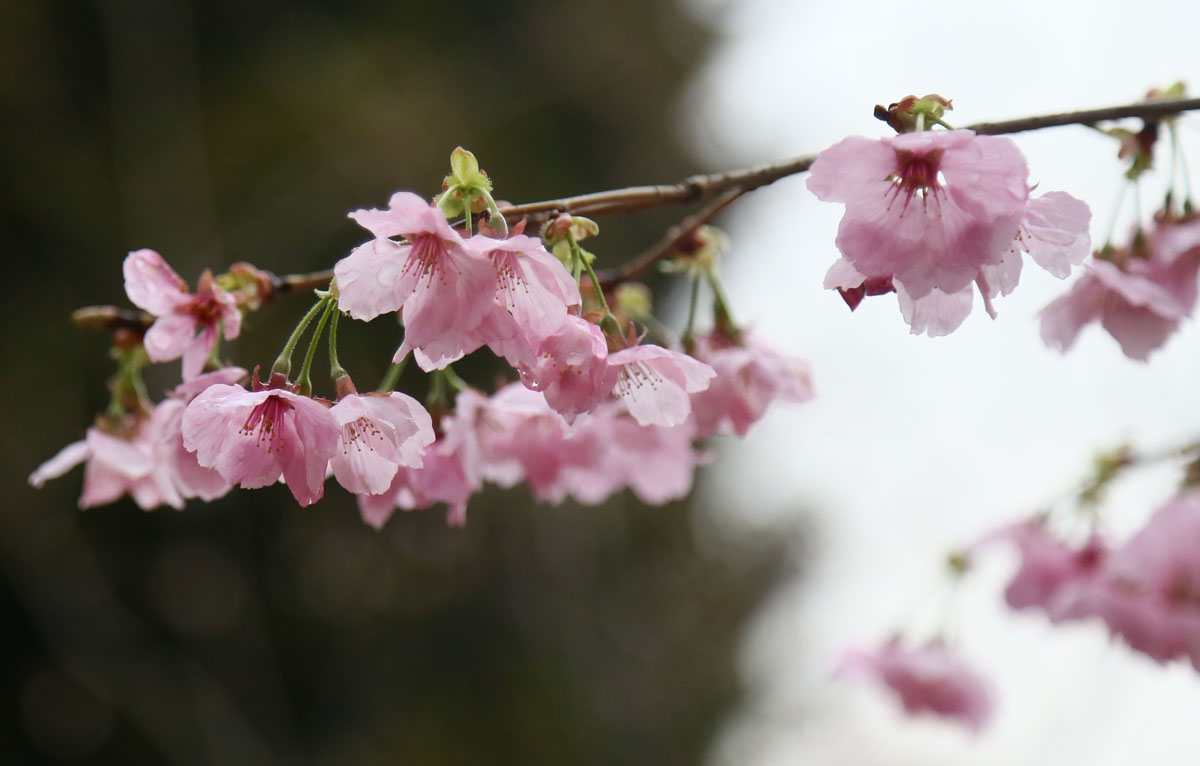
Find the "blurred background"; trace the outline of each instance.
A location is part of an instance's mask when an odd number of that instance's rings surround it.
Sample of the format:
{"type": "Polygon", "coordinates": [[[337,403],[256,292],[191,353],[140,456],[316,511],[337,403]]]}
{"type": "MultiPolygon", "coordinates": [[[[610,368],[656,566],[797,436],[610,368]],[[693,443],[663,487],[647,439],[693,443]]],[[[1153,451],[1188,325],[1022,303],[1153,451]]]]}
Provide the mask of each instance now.
{"type": "MultiPolygon", "coordinates": [[[[131,248],[154,247],[193,285],[201,270],[245,260],[281,274],[327,268],[365,238],[346,212],[381,205],[399,188],[434,195],[456,144],[473,149],[505,198],[524,201],[684,177],[696,166],[680,145],[677,117],[681,87],[712,45],[712,29],[675,3],[416,2],[48,0],[0,3],[1,195],[10,285],[5,297],[4,384],[13,404],[3,438],[4,511],[0,514],[0,762],[181,763],[681,763],[702,761],[719,721],[741,692],[733,660],[740,627],[784,567],[786,545],[748,534],[740,546],[709,546],[694,532],[689,504],[649,509],[624,495],[601,507],[536,507],[524,490],[491,492],[472,500],[466,529],[447,529],[442,510],[397,515],[381,533],[365,526],[348,494],[334,488],[320,505],[301,511],[283,486],[146,514],[128,500],[80,514],[78,470],[37,492],[24,483],[32,469],[82,432],[107,402],[108,338],[74,329],[67,316],[78,305],[125,302],[119,263],[131,248]]],[[[281,302],[253,316],[231,354],[245,366],[270,362],[308,302],[281,302]]],[[[345,328],[343,362],[365,383],[379,379],[400,334],[385,321],[345,328]]],[[[615,264],[654,241],[681,211],[665,211],[607,223],[596,251],[615,264]]],[[[178,378],[174,362],[150,373],[155,399],[178,378]]]]}
{"type": "MultiPolygon", "coordinates": [[[[842,208],[818,203],[796,177],[751,194],[722,220],[734,238],[726,274],[735,312],[783,350],[812,361],[820,398],[806,407],[780,407],[744,442],[720,444],[688,502],[647,509],[626,494],[599,508],[533,506],[524,490],[490,491],[472,501],[465,530],[446,529],[440,510],[395,515],[381,533],[366,527],[340,489],[304,511],[278,486],[148,515],[129,502],[78,513],[79,471],[33,492],[29,472],[84,430],[107,400],[107,339],[74,329],[67,317],[79,305],[123,302],[120,261],[131,248],[154,247],[192,284],[202,269],[247,260],[281,274],[327,267],[363,239],[345,212],[383,204],[395,189],[435,192],[456,144],[474,150],[504,199],[527,201],[681,177],[819,150],[848,134],[884,135],[871,106],[932,91],[955,99],[954,124],[1128,102],[1179,79],[1200,84],[1193,39],[1200,9],[1173,2],[1093,3],[1085,17],[1069,2],[826,3],[761,0],[457,3],[186,0],[13,0],[0,4],[0,208],[11,275],[1,336],[9,425],[0,438],[5,499],[0,517],[0,763],[592,763],[829,764],[1192,763],[1200,681],[1189,667],[1163,668],[1110,643],[1095,624],[1059,629],[1004,611],[998,596],[1012,560],[990,558],[945,609],[944,554],[1058,496],[1085,474],[1096,451],[1130,440],[1153,449],[1195,437],[1200,335],[1189,325],[1146,365],[1130,362],[1094,327],[1066,357],[1041,347],[1034,314],[1067,286],[1031,267],[994,322],[979,313],[949,338],[910,337],[892,298],[869,299],[852,316],[836,295],[819,290],[842,208]],[[993,677],[1001,697],[994,725],[977,739],[939,721],[904,719],[886,695],[829,682],[841,647],[949,628],[959,649],[993,677]]],[[[1121,172],[1111,140],[1077,127],[1016,137],[1042,190],[1064,189],[1093,205],[1093,236],[1125,231],[1136,211],[1114,207],[1121,172]]],[[[606,218],[594,251],[609,265],[641,250],[686,211],[606,218]]],[[[284,301],[253,316],[231,354],[244,366],[269,362],[305,306],[284,301]]],[[[1177,478],[1166,468],[1118,485],[1105,514],[1118,532],[1137,528],[1177,478]]],[[[364,379],[380,375],[396,329],[380,321],[342,330],[343,362],[364,379]]],[[[155,395],[174,384],[174,363],[150,373],[155,395]]],[[[1200,158],[1200,128],[1188,120],[1183,135],[1200,158]]],[[[661,313],[680,316],[666,284],[661,313]]],[[[1146,190],[1144,214],[1162,191],[1146,190]]]]}

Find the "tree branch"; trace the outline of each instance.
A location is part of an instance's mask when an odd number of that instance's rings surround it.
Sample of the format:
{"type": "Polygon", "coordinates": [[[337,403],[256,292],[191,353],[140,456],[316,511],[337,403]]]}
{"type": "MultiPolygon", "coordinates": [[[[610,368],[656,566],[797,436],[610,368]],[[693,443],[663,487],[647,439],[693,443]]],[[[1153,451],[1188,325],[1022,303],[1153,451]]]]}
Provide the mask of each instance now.
{"type": "Polygon", "coordinates": [[[597,275],[602,287],[609,288],[638,277],[660,260],[666,257],[745,192],[744,188],[736,186],[728,189],[707,206],[698,211],[667,231],[663,238],[634,258],[617,268],[609,271],[601,271],[597,275]]]}
{"type": "MultiPolygon", "coordinates": [[[[736,186],[748,192],[785,177],[807,171],[815,159],[815,154],[723,173],[695,175],[677,184],[632,187],[519,205],[501,209],[506,218],[513,221],[525,215],[537,220],[555,212],[594,215],[634,211],[667,204],[697,202],[736,186]]],[[[1183,112],[1200,109],[1200,98],[1159,100],[1116,106],[964,126],[980,134],[999,135],[1074,124],[1091,125],[1097,122],[1135,117],[1150,120],[1156,120],[1183,112]]]]}
{"type": "MultiPolygon", "coordinates": [[[[509,222],[525,218],[535,223],[549,219],[553,214],[566,213],[595,216],[634,211],[672,204],[687,204],[718,197],[713,205],[698,212],[670,230],[659,242],[621,267],[599,275],[603,285],[610,286],[636,277],[741,195],[770,184],[779,179],[807,171],[815,159],[814,154],[721,173],[695,175],[674,184],[629,187],[500,208],[502,213],[509,222]]],[[[981,134],[1000,135],[1068,125],[1093,125],[1098,122],[1129,118],[1156,121],[1188,111],[1200,110],[1200,97],[1146,101],[1116,106],[969,125],[965,127],[981,134]]],[[[332,278],[332,269],[305,274],[272,276],[272,295],[287,295],[307,292],[327,286],[332,278]]],[[[146,326],[149,315],[117,314],[113,307],[91,307],[92,314],[75,317],[79,324],[95,329],[146,326]]]]}

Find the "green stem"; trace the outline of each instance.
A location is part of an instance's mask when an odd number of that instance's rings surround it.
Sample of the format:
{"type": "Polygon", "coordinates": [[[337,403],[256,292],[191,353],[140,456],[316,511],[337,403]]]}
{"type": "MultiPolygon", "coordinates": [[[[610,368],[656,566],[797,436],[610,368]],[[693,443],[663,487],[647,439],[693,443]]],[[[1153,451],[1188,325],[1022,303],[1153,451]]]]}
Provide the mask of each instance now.
{"type": "Polygon", "coordinates": [[[329,334],[329,346],[328,350],[330,363],[330,371],[331,379],[335,380],[349,374],[339,363],[337,349],[337,338],[341,311],[334,307],[329,334]]]}
{"type": "Polygon", "coordinates": [[[436,370],[431,374],[430,383],[430,387],[426,399],[426,404],[429,409],[443,409],[448,402],[448,397],[446,393],[446,377],[441,370],[436,370]]]}
{"type": "Polygon", "coordinates": [[[310,370],[317,346],[331,315],[336,309],[334,300],[330,297],[326,297],[322,302],[324,309],[308,346],[298,378],[300,393],[305,396],[310,396],[312,392],[312,386],[310,376],[310,370]]]}
{"type": "Polygon", "coordinates": [[[447,382],[456,392],[461,392],[470,387],[457,373],[451,366],[448,366],[441,371],[447,382]]]}
{"type": "Polygon", "coordinates": [[[382,393],[390,392],[394,390],[395,386],[405,367],[408,359],[407,354],[403,359],[390,365],[379,385],[376,391],[382,393]]]}
{"type": "Polygon", "coordinates": [[[694,328],[699,300],[700,288],[700,278],[698,274],[693,274],[690,295],[690,301],[686,325],[682,338],[682,342],[685,352],[689,353],[693,350],[695,345],[694,328]]]}
{"type": "Polygon", "coordinates": [[[726,296],[719,278],[714,270],[709,270],[707,274],[708,281],[714,294],[714,310],[718,324],[730,337],[735,343],[741,344],[741,330],[735,322],[729,307],[729,302],[726,296]]]}
{"type": "Polygon", "coordinates": [[[590,279],[596,299],[605,312],[609,314],[609,309],[599,280],[591,264],[582,251],[573,233],[568,229],[566,236],[571,250],[573,260],[586,271],[590,279]]]}
{"type": "Polygon", "coordinates": [[[215,340],[204,365],[206,369],[218,370],[222,367],[219,356],[219,350],[223,334],[223,321],[217,322],[217,330],[215,340]]]}
{"type": "Polygon", "coordinates": [[[1176,125],[1173,121],[1170,128],[1173,141],[1177,147],[1178,161],[1183,181],[1184,193],[1184,203],[1190,206],[1191,196],[1192,191],[1191,186],[1190,175],[1182,143],[1177,141],[1176,134],[1177,129],[1176,125]]]}
{"type": "Polygon", "coordinates": [[[1106,237],[1104,241],[1104,246],[1107,247],[1111,246],[1119,212],[1123,204],[1124,199],[1131,181],[1126,179],[1121,186],[1116,203],[1113,210],[1106,237]]]}
{"type": "Polygon", "coordinates": [[[272,367],[272,373],[282,373],[286,376],[290,376],[292,354],[299,339],[310,322],[324,307],[326,299],[322,297],[308,312],[300,321],[288,339],[272,367]]]}

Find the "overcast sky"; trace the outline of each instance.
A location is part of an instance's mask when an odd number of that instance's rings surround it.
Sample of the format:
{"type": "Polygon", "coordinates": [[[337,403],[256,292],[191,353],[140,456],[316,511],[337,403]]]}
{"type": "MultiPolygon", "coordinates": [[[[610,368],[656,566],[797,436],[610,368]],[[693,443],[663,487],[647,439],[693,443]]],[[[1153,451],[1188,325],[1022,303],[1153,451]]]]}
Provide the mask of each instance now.
{"type": "MultiPolygon", "coordinates": [[[[1005,611],[1000,594],[1014,559],[994,555],[959,594],[952,624],[960,651],[994,677],[1000,698],[992,726],[978,739],[943,721],[904,719],[893,699],[877,689],[828,680],[843,646],[881,641],[897,627],[926,635],[939,611],[944,553],[1029,513],[1083,478],[1096,451],[1129,440],[1151,449],[1194,438],[1200,429],[1195,401],[1200,371],[1200,335],[1190,323],[1145,365],[1125,359],[1113,339],[1092,326],[1065,357],[1042,346],[1034,314],[1070,286],[1027,262],[1018,291],[997,301],[998,320],[989,320],[978,305],[963,327],[947,338],[911,337],[892,296],[869,299],[853,314],[820,281],[837,254],[833,242],[842,206],[818,202],[796,177],[750,195],[725,222],[735,244],[725,268],[736,314],[781,348],[811,361],[820,398],[808,406],[779,405],[745,444],[728,444],[701,491],[719,524],[790,527],[798,519],[811,521],[812,548],[803,581],[779,591],[746,632],[741,663],[752,701],[731,720],[714,748],[713,764],[1067,764],[1195,764],[1200,676],[1188,667],[1163,667],[1110,642],[1098,623],[1050,629],[1039,616],[1005,611]]],[[[696,11],[722,30],[719,47],[681,106],[682,129],[702,162],[716,169],[817,151],[849,134],[883,136],[888,128],[870,117],[872,105],[932,91],[954,99],[956,124],[1123,103],[1181,78],[1200,88],[1199,3],[1123,3],[1007,2],[852,3],[692,0],[696,11]]],[[[1065,190],[1092,205],[1094,239],[1106,235],[1122,177],[1113,142],[1080,126],[1016,136],[1041,191],[1065,190]]],[[[1111,525],[1125,533],[1169,497],[1176,473],[1155,469],[1122,483],[1109,502],[1111,525]]],[[[1195,167],[1200,167],[1200,117],[1182,130],[1195,167]]],[[[1164,177],[1146,185],[1145,208],[1161,196],[1164,177]]],[[[1134,212],[1127,206],[1117,228],[1125,232],[1134,212]]]]}

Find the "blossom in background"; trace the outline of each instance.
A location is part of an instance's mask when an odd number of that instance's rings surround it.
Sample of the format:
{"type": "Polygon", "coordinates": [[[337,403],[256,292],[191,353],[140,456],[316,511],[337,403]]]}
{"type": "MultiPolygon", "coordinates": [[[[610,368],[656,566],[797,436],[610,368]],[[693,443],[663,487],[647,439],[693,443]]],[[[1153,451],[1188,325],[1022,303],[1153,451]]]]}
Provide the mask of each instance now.
{"type": "Polygon", "coordinates": [[[212,501],[226,494],[234,486],[217,471],[200,465],[194,452],[189,452],[184,444],[182,429],[183,415],[188,403],[209,387],[219,384],[229,385],[245,379],[248,371],[232,366],[198,376],[176,387],[169,396],[156,406],[151,417],[157,436],[156,453],[162,468],[183,498],[197,497],[206,502],[212,501]]]}
{"type": "Polygon", "coordinates": [[[328,464],[337,452],[340,428],[329,408],[310,398],[292,393],[283,374],[273,374],[269,386],[261,386],[256,373],[251,392],[238,385],[217,384],[208,388],[188,405],[183,416],[182,432],[186,448],[196,454],[199,465],[216,470],[228,481],[246,488],[259,488],[273,484],[282,477],[298,503],[305,507],[322,497],[328,464]]]}
{"type": "Polygon", "coordinates": [[[1014,609],[1039,608],[1054,622],[1097,619],[1131,648],[1160,662],[1187,659],[1200,671],[1200,557],[1200,495],[1193,491],[1178,495],[1155,512],[1140,530],[1119,547],[1111,548],[1095,533],[1082,546],[1073,546],[1054,537],[1043,520],[1026,521],[992,534],[983,541],[1005,540],[1014,544],[1022,558],[1017,573],[1006,588],[1005,599],[1014,609]]]}
{"type": "Polygon", "coordinates": [[[1160,662],[1186,658],[1200,670],[1200,558],[1195,554],[1200,548],[1200,497],[1194,491],[1175,497],[1154,513],[1142,529],[1108,556],[1093,589],[1076,604],[1075,617],[1100,617],[1112,632],[1132,648],[1160,662]]]}
{"type": "Polygon", "coordinates": [[[77,502],[81,510],[114,502],[127,493],[144,510],[151,510],[165,504],[182,510],[184,502],[157,455],[158,425],[143,415],[129,415],[121,425],[120,434],[110,433],[95,426],[88,428],[85,439],[69,444],[35,470],[27,480],[34,488],[41,488],[47,480],[60,477],[79,464],[85,464],[82,494],[77,502]]]}
{"type": "Polygon", "coordinates": [[[690,422],[671,427],[641,424],[629,414],[623,403],[606,402],[577,424],[572,440],[587,439],[601,445],[588,463],[563,467],[557,481],[548,487],[543,498],[556,503],[570,496],[585,504],[598,504],[622,489],[629,488],[644,503],[658,505],[685,497],[691,490],[696,466],[707,461],[708,456],[694,448],[695,428],[690,422]]]}
{"type": "Polygon", "coordinates": [[[939,641],[932,641],[917,649],[905,648],[899,638],[894,638],[876,650],[850,650],[844,655],[836,672],[837,677],[873,677],[885,685],[898,696],[908,714],[930,713],[960,722],[976,733],[984,727],[992,714],[994,696],[990,684],[960,658],[951,652],[939,641]]]}
{"type": "Polygon", "coordinates": [[[1096,320],[1117,340],[1126,356],[1143,361],[1175,331],[1183,319],[1191,315],[1197,300],[1197,274],[1200,269],[1200,218],[1188,222],[1159,224],[1144,238],[1142,247],[1113,251],[1111,259],[1096,258],[1085,275],[1075,283],[1070,291],[1047,306],[1040,314],[1042,336],[1047,345],[1064,352],[1072,346],[1083,326],[1096,320]]]}
{"type": "Polygon", "coordinates": [[[157,318],[145,335],[144,346],[151,361],[163,363],[183,356],[183,379],[188,380],[199,375],[217,340],[219,328],[223,328],[225,340],[236,338],[240,331],[242,316],[232,295],[215,284],[211,271],[207,270],[201,276],[195,294],[190,294],[185,283],[157,252],[147,249],[130,252],[123,264],[125,287],[128,296],[133,303],[157,318]]]}
{"type": "Polygon", "coordinates": [[[357,500],[362,520],[376,529],[381,529],[397,508],[408,510],[423,509],[440,502],[447,505],[447,525],[459,527],[465,525],[467,505],[471,496],[481,488],[481,484],[476,477],[472,476],[464,464],[463,455],[445,440],[441,438],[424,452],[422,466],[418,468],[399,467],[387,490],[378,494],[358,494],[357,500]]]}
{"type": "Polygon", "coordinates": [[[717,333],[696,337],[695,356],[712,367],[716,374],[707,389],[691,394],[691,407],[699,439],[719,433],[734,433],[743,437],[763,415],[772,401],[779,400],[803,403],[815,397],[809,365],[804,361],[781,354],[761,342],[752,333],[742,332],[743,345],[736,345],[717,333]]]}
{"type": "MultiPolygon", "coordinates": [[[[549,406],[544,396],[513,382],[489,397],[469,389],[458,394],[454,413],[442,421],[448,440],[464,445],[463,453],[468,473],[504,487],[511,487],[522,482],[527,483],[534,497],[542,501],[550,499],[565,470],[571,467],[584,467],[595,463],[607,445],[601,443],[593,429],[585,428],[582,422],[571,428],[562,416],[549,406]]],[[[557,495],[560,503],[564,495],[557,495]]]]}
{"type": "Polygon", "coordinates": [[[396,354],[401,359],[411,348],[423,370],[439,369],[482,345],[475,332],[494,301],[497,289],[495,268],[479,249],[467,246],[462,237],[450,227],[442,211],[410,192],[398,192],[391,197],[388,210],[359,210],[349,215],[377,238],[360,246],[334,266],[339,294],[339,308],[358,320],[369,320],[381,314],[401,310],[405,328],[404,346],[396,354]],[[407,241],[400,245],[389,238],[400,236],[407,241]]]}
{"type": "Polygon", "coordinates": [[[1023,253],[1028,253],[1038,264],[1060,277],[1087,256],[1090,212],[1084,202],[1057,191],[1030,201],[1026,160],[1011,139],[977,135],[968,130],[911,132],[879,140],[851,136],[821,153],[813,165],[806,185],[821,200],[845,203],[846,209],[835,241],[843,257],[827,274],[825,287],[839,289],[853,308],[864,294],[886,293],[889,282],[899,295],[902,311],[913,332],[943,335],[958,327],[970,311],[973,290],[978,288],[989,314],[993,316],[992,298],[1010,293],[1019,280],[1023,253]]]}
{"type": "Polygon", "coordinates": [[[1014,544],[1020,557],[1018,569],[1005,589],[1005,600],[1012,609],[1042,609],[1053,623],[1076,616],[1080,599],[1087,597],[1100,573],[1109,551],[1102,537],[1095,533],[1081,546],[1069,545],[1051,533],[1044,518],[1035,518],[1011,525],[988,536],[983,543],[1002,541],[1014,544]]]}

